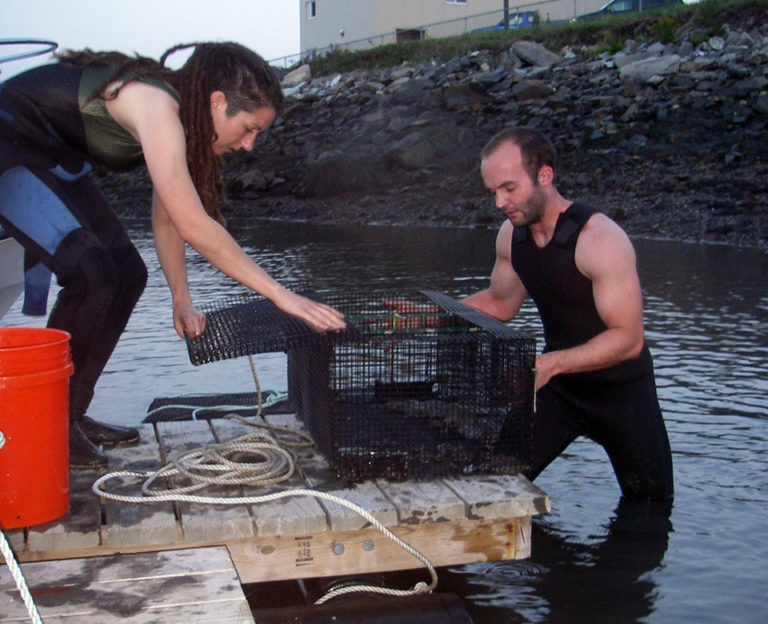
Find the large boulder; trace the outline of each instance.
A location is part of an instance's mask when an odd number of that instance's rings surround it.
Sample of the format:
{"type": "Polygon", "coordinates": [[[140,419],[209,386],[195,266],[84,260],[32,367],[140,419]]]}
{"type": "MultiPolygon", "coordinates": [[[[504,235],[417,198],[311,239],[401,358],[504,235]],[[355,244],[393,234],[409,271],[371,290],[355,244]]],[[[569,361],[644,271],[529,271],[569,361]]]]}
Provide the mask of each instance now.
{"type": "Polygon", "coordinates": [[[520,40],[513,43],[510,49],[518,57],[531,65],[538,67],[549,67],[556,64],[562,60],[561,56],[552,52],[538,42],[524,40],[520,40]]]}
{"type": "Polygon", "coordinates": [[[418,170],[432,163],[437,153],[435,147],[423,133],[416,131],[415,130],[388,147],[386,156],[388,163],[409,170],[418,170]]]}
{"type": "Polygon", "coordinates": [[[288,73],[282,80],[281,83],[284,88],[289,88],[296,87],[304,83],[309,83],[312,79],[312,75],[310,66],[307,63],[288,73]]]}
{"type": "Polygon", "coordinates": [[[676,73],[680,67],[681,59],[676,53],[662,56],[648,58],[637,60],[621,67],[618,71],[623,78],[641,81],[647,81],[651,79],[655,76],[661,76],[676,73]]]}

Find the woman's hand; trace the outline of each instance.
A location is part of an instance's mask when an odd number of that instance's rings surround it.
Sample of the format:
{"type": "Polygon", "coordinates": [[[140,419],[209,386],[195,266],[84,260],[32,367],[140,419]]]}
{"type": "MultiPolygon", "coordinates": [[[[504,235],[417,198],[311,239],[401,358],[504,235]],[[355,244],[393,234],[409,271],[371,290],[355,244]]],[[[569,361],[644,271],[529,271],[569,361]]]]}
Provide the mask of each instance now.
{"type": "Polygon", "coordinates": [[[180,338],[188,337],[193,339],[199,337],[203,332],[205,328],[205,316],[200,312],[190,303],[183,303],[185,304],[174,305],[173,313],[174,317],[174,326],[176,331],[180,338]]]}
{"type": "Polygon", "coordinates": [[[341,330],[346,327],[343,314],[331,307],[289,291],[283,290],[280,296],[273,299],[273,303],[281,310],[298,318],[310,325],[313,330],[320,332],[341,330]]]}

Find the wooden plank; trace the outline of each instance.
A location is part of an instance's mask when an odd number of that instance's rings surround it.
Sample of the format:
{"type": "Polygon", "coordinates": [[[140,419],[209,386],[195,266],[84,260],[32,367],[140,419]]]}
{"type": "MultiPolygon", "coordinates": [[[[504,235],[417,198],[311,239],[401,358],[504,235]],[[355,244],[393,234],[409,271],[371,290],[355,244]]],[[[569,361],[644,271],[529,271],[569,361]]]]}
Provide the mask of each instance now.
{"type": "MultiPolygon", "coordinates": [[[[361,530],[333,533],[327,532],[297,536],[257,537],[250,541],[227,544],[242,583],[355,574],[418,568],[424,565],[372,526],[361,530]]],[[[463,520],[455,522],[435,522],[392,527],[392,532],[426,556],[436,566],[442,566],[530,557],[530,542],[531,522],[529,516],[506,521],[490,522],[463,520]]]]}
{"type": "MultiPolygon", "coordinates": [[[[42,618],[47,623],[64,621],[82,624],[109,624],[129,621],[133,624],[147,624],[159,622],[221,622],[240,624],[253,624],[253,617],[226,549],[219,547],[81,559],[52,562],[22,564],[23,573],[42,618]]],[[[30,621],[27,612],[13,581],[8,574],[0,577],[0,592],[4,597],[0,605],[0,620],[6,624],[30,621]]]]}
{"type": "Polygon", "coordinates": [[[551,505],[549,497],[522,475],[489,475],[444,479],[445,484],[465,502],[467,509],[467,516],[472,519],[489,520],[544,514],[550,511],[551,505]]]}
{"type": "Polygon", "coordinates": [[[453,491],[440,481],[416,481],[390,482],[382,480],[377,480],[377,484],[388,498],[392,500],[398,511],[399,525],[462,520],[467,516],[464,502],[453,491]]]}
{"type": "Polygon", "coordinates": [[[99,497],[91,492],[91,485],[98,475],[93,471],[70,471],[70,482],[69,513],[62,518],[30,528],[28,533],[27,547],[30,552],[87,548],[93,548],[100,544],[101,512],[99,497]]]}
{"type": "MultiPolygon", "coordinates": [[[[254,526],[248,508],[242,504],[233,505],[213,503],[177,503],[184,539],[189,542],[212,542],[220,543],[225,540],[253,536],[254,526]]],[[[178,421],[157,423],[158,434],[167,460],[178,454],[196,450],[217,442],[207,420],[182,422],[178,421]]],[[[225,498],[241,495],[237,487],[210,486],[193,494],[214,498],[225,498]]],[[[191,482],[180,476],[172,477],[173,484],[187,485],[191,482]]]]}
{"type": "MultiPolygon", "coordinates": [[[[359,506],[370,514],[385,526],[390,527],[396,525],[398,521],[398,514],[395,505],[389,500],[376,483],[368,481],[340,490],[332,490],[327,493],[359,506]]],[[[329,527],[333,532],[356,530],[369,525],[368,521],[357,512],[342,505],[325,499],[320,499],[321,504],[327,511],[329,527]]]]}
{"type": "MultiPolygon", "coordinates": [[[[314,446],[297,452],[299,467],[309,488],[316,489],[358,505],[370,513],[380,522],[386,526],[397,524],[397,511],[394,505],[373,481],[350,485],[334,476],[326,460],[314,446]]],[[[317,500],[326,511],[330,531],[348,531],[368,526],[368,521],[357,512],[337,503],[324,499],[317,500]]],[[[302,431],[306,431],[302,423],[292,414],[279,414],[266,417],[269,423],[302,431]]]]}
{"type": "MultiPolygon", "coordinates": [[[[175,544],[181,539],[172,503],[128,503],[103,499],[105,523],[102,529],[102,545],[110,547],[144,546],[175,544]]],[[[109,459],[109,471],[131,470],[145,472],[154,472],[162,466],[159,443],[153,426],[147,424],[139,426],[140,440],[138,444],[111,449],[107,452],[109,459]]],[[[110,491],[116,494],[131,496],[140,496],[142,479],[138,478],[123,481],[113,480],[106,483],[110,491]]]]}

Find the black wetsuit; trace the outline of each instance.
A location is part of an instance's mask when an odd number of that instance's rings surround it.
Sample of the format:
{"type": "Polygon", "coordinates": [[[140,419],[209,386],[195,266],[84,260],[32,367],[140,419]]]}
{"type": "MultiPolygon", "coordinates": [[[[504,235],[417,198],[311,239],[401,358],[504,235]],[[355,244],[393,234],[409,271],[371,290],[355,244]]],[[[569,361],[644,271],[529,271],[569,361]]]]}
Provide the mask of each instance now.
{"type": "MultiPolygon", "coordinates": [[[[0,225],[25,247],[25,314],[45,314],[50,272],[56,275],[61,289],[48,320],[48,326],[69,331],[75,372],[70,381],[70,420],[76,422],[85,412],[93,396],[94,387],[115,346],[146,283],[147,271],[144,262],[89,176],[94,161],[113,169],[129,169],[144,161],[140,144],[110,117],[100,96],[87,101],[113,72],[109,67],[69,68],[54,63],[33,69],[0,83],[0,225]]],[[[174,94],[169,86],[149,81],[174,94]]]]}
{"type": "MultiPolygon", "coordinates": [[[[672,460],[667,434],[657,396],[651,355],[645,344],[639,357],[601,370],[555,376],[538,393],[534,432],[534,460],[525,475],[533,479],[563,451],[577,436],[586,435],[602,445],[608,454],[624,496],[669,499],[673,494],[672,460]]],[[[513,266],[536,305],[542,320],[545,342],[544,351],[560,350],[583,344],[606,329],[596,310],[591,281],[579,272],[574,259],[577,239],[584,224],[597,211],[583,204],[574,203],[560,216],[552,240],[542,248],[537,247],[527,227],[514,228],[511,254],[513,266]]]]}

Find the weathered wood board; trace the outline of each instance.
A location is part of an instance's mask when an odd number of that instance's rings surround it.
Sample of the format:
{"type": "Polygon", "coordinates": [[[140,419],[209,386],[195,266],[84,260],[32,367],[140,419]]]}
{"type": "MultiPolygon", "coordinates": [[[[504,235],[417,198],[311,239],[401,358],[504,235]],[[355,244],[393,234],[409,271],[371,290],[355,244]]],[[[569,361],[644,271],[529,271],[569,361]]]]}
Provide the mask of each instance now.
{"type": "MultiPolygon", "coordinates": [[[[46,562],[22,564],[22,571],[41,617],[46,622],[75,622],[82,624],[181,622],[243,624],[253,624],[253,617],[226,547],[215,547],[58,561],[53,564],[46,562]]],[[[5,624],[30,622],[29,615],[12,578],[4,570],[0,577],[0,620],[5,624]]]]}
{"type": "MultiPolygon", "coordinates": [[[[230,553],[243,583],[368,573],[425,567],[423,563],[373,527],[355,531],[334,532],[267,538],[257,537],[250,541],[229,544],[230,553]]],[[[454,523],[446,522],[392,527],[392,532],[421,553],[436,567],[477,562],[527,558],[530,554],[531,517],[523,517],[491,523],[462,520],[454,523]]],[[[430,580],[425,568],[425,581],[430,580]]]]}

